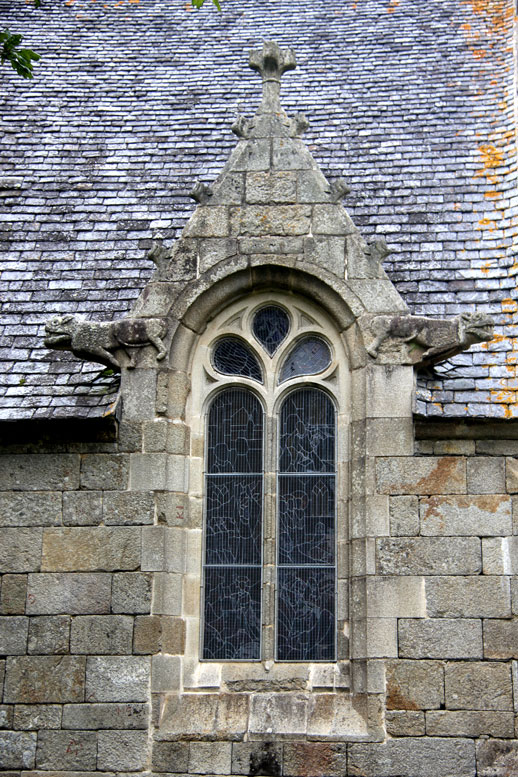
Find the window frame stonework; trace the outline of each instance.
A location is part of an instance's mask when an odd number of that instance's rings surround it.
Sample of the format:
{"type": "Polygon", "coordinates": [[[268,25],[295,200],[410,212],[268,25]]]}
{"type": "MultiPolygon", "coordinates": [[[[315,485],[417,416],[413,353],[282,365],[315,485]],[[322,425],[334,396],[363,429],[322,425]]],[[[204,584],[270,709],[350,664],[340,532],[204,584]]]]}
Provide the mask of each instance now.
{"type": "MultiPolygon", "coordinates": [[[[187,407],[187,418],[191,421],[192,451],[198,454],[191,462],[190,491],[202,497],[206,459],[206,425],[207,413],[216,395],[226,387],[237,386],[245,387],[259,397],[265,412],[265,451],[266,469],[263,555],[265,559],[261,656],[256,661],[208,660],[202,657],[202,624],[193,612],[188,619],[186,653],[192,671],[212,676],[215,685],[220,686],[222,681],[232,682],[232,665],[240,664],[237,674],[242,675],[248,665],[253,676],[253,665],[262,664],[275,674],[281,667],[301,665],[295,674],[313,665],[319,676],[334,675],[336,664],[348,662],[348,536],[347,497],[350,415],[349,407],[350,379],[346,350],[333,322],[323,310],[305,298],[279,293],[252,294],[231,304],[215,316],[199,339],[192,358],[192,388],[187,407]],[[274,539],[277,521],[276,489],[279,410],[288,395],[302,386],[310,386],[323,390],[333,403],[336,421],[335,461],[337,477],[335,512],[336,611],[337,653],[334,661],[275,661],[275,565],[276,547],[274,539]],[[249,345],[260,362],[264,377],[263,385],[252,379],[218,374],[211,357],[213,346],[226,335],[237,336],[249,345]],[[295,377],[279,384],[278,377],[285,359],[299,340],[306,335],[314,335],[326,341],[330,348],[332,357],[331,363],[321,374],[295,377]],[[275,304],[285,309],[290,319],[290,330],[272,357],[262,348],[252,330],[253,314],[269,304],[275,304]]],[[[202,575],[199,580],[200,591],[199,614],[203,613],[202,575]]],[[[203,562],[204,544],[202,540],[200,566],[203,562]]]]}

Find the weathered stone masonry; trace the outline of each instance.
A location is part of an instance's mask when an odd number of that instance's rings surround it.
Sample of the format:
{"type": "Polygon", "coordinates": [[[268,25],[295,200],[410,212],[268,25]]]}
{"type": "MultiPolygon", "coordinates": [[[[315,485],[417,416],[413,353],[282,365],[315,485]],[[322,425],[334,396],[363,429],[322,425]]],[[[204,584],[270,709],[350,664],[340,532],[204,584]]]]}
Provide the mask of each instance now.
{"type": "MultiPolygon", "coordinates": [[[[419,424],[416,436],[413,423],[414,365],[463,348],[470,344],[456,326],[428,319],[417,326],[377,261],[381,247],[368,247],[339,203],[344,187],[328,185],[297,135],[305,128],[302,118],[289,120],[278,104],[278,80],[293,54],[269,45],[251,59],[264,78],[263,101],[254,121],[236,126],[241,140],[212,192],[196,190],[200,205],[173,250],[155,252],[158,270],[131,312],[136,320],[162,319],[169,356],[163,360],[157,347],[109,346],[123,377],[117,427],[109,417],[94,430],[71,424],[55,436],[47,426],[8,445],[0,464],[2,538],[1,639],[3,694],[2,769],[12,774],[78,773],[230,774],[397,777],[467,777],[512,774],[518,757],[515,692],[517,651],[514,493],[518,493],[518,447],[513,426],[419,424]],[[197,661],[202,521],[203,424],[196,418],[196,394],[204,389],[193,357],[219,315],[259,294],[278,296],[287,305],[316,306],[336,332],[346,354],[336,368],[351,392],[340,423],[346,425],[339,520],[346,525],[347,541],[339,565],[348,588],[336,664],[218,663],[197,661]],[[380,322],[392,322],[379,340],[380,322]]],[[[482,319],[478,340],[490,338],[489,320],[482,319]]]]}

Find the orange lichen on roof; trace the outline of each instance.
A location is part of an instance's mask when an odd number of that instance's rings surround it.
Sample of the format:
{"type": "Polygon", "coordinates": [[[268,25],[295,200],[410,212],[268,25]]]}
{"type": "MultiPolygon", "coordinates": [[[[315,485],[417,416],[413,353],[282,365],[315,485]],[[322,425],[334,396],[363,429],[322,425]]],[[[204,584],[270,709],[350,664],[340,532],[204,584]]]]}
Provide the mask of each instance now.
{"type": "Polygon", "coordinates": [[[480,146],[479,147],[479,151],[482,157],[483,164],[485,169],[491,169],[499,167],[504,164],[504,156],[503,151],[499,150],[492,144],[485,144],[480,146]]]}
{"type": "Polygon", "coordinates": [[[387,10],[388,13],[393,13],[400,4],[401,0],[390,0],[387,10]]]}
{"type": "Polygon", "coordinates": [[[485,193],[484,196],[485,198],[492,199],[501,198],[502,196],[501,192],[494,190],[485,193]]]}
{"type": "Polygon", "coordinates": [[[478,224],[483,228],[487,228],[489,232],[491,232],[495,231],[497,227],[497,223],[494,219],[484,218],[479,220],[478,224]]]}
{"type": "Polygon", "coordinates": [[[518,309],[518,302],[511,298],[507,298],[501,301],[501,305],[502,311],[506,314],[510,314],[515,313],[518,309]]]}

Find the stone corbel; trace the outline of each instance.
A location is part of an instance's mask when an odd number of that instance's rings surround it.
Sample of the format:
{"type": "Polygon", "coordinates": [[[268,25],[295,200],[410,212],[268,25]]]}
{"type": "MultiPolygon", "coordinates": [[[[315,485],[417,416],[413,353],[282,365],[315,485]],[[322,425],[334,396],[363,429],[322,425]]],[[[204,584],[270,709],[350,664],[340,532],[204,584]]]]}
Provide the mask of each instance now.
{"type": "Polygon", "coordinates": [[[210,199],[212,197],[213,191],[211,187],[201,182],[197,182],[196,184],[190,193],[190,197],[200,204],[206,204],[210,199]]]}
{"type": "Polygon", "coordinates": [[[232,132],[238,137],[245,139],[249,137],[253,124],[253,122],[242,115],[239,115],[234,123],[231,128],[232,132]]]}
{"type": "Polygon", "coordinates": [[[307,130],[309,126],[309,122],[306,116],[301,113],[296,113],[289,121],[289,137],[299,137],[307,130]]]}
{"type": "Polygon", "coordinates": [[[331,183],[330,188],[330,194],[333,202],[338,202],[343,199],[346,195],[350,193],[351,189],[343,178],[339,178],[331,183]]]}
{"type": "Polygon", "coordinates": [[[157,351],[156,359],[159,361],[165,358],[167,352],[163,339],[167,331],[166,323],[163,319],[151,318],[128,318],[110,322],[101,322],[87,321],[72,315],[52,317],[45,325],[45,346],[52,349],[69,350],[79,358],[104,364],[119,372],[122,366],[113,353],[120,349],[131,349],[129,353],[130,363],[126,366],[130,369],[135,367],[136,352],[132,349],[149,345],[153,345],[157,351]]]}
{"type": "Polygon", "coordinates": [[[480,313],[464,313],[452,319],[437,319],[408,315],[391,316],[387,315],[376,316],[369,321],[366,334],[370,340],[366,348],[367,352],[372,358],[384,363],[408,364],[418,367],[426,366],[443,361],[467,349],[475,343],[490,341],[493,337],[494,322],[488,315],[480,313]]]}

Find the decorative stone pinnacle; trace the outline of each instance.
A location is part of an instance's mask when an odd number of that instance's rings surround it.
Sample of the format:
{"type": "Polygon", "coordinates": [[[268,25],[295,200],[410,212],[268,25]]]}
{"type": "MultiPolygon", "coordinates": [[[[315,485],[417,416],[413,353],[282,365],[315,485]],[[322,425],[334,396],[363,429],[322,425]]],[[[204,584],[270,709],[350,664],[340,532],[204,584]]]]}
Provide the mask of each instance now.
{"type": "Polygon", "coordinates": [[[266,42],[261,49],[250,50],[249,64],[252,69],[260,73],[263,81],[263,89],[262,110],[273,111],[279,109],[279,101],[280,83],[283,73],[296,68],[296,58],[292,49],[282,49],[274,42],[266,42]]]}

